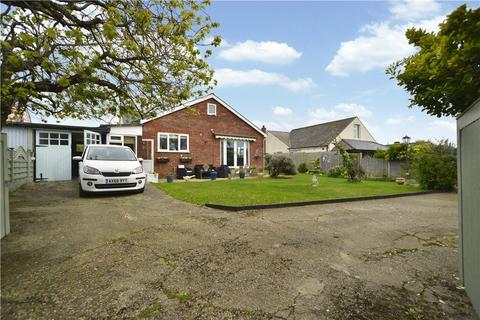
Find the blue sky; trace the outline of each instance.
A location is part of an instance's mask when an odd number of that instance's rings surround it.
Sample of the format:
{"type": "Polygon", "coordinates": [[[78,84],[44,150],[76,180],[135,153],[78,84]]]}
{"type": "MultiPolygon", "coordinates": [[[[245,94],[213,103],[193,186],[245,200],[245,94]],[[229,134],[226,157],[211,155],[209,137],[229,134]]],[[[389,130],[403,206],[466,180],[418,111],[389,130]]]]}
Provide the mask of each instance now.
{"type": "MultiPolygon", "coordinates": [[[[245,2],[214,1],[208,11],[214,21],[220,22],[221,26],[212,33],[224,39],[222,46],[216,49],[208,62],[215,70],[219,86],[213,91],[240,112],[259,126],[265,124],[270,130],[288,130],[297,127],[358,115],[379,142],[383,143],[392,142],[407,134],[415,140],[448,138],[455,141],[455,121],[451,118],[430,117],[416,108],[408,109],[408,94],[385,74],[385,69],[390,63],[414,52],[404,37],[404,30],[410,26],[421,26],[430,30],[435,30],[442,18],[463,2],[437,2],[433,0],[418,1],[352,2],[245,2]]],[[[469,7],[478,6],[480,2],[469,2],[469,7]]]]}

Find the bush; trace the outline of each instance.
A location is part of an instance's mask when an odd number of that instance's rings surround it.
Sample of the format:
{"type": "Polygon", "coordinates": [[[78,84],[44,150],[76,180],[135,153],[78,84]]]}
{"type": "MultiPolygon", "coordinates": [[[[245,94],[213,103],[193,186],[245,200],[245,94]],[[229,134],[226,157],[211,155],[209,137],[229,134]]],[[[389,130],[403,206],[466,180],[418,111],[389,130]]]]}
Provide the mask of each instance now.
{"type": "Polygon", "coordinates": [[[333,177],[337,178],[342,177],[345,175],[346,171],[344,167],[340,166],[335,166],[328,170],[327,175],[329,177],[333,177]]]}
{"type": "Polygon", "coordinates": [[[303,162],[304,163],[300,163],[298,167],[298,172],[300,173],[304,173],[308,172],[307,164],[303,162]]]}
{"type": "Polygon", "coordinates": [[[446,140],[442,140],[439,144],[434,145],[428,150],[426,152],[415,155],[412,162],[412,169],[416,178],[422,187],[431,190],[438,190],[447,191],[451,190],[456,186],[457,179],[456,151],[454,146],[446,140]]]}
{"type": "Polygon", "coordinates": [[[291,159],[285,156],[281,155],[272,155],[269,161],[268,166],[269,173],[271,177],[276,177],[280,174],[291,175],[295,175],[296,173],[296,169],[295,165],[291,159]]]}

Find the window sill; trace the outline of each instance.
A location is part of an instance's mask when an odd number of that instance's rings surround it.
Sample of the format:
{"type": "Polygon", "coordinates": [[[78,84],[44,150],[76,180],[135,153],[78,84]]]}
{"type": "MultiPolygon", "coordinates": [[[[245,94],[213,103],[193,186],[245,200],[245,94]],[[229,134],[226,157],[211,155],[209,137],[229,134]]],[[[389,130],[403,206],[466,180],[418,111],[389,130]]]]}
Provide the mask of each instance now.
{"type": "Polygon", "coordinates": [[[158,150],[157,148],[157,153],[190,153],[189,150],[178,151],[164,150],[158,150]]]}

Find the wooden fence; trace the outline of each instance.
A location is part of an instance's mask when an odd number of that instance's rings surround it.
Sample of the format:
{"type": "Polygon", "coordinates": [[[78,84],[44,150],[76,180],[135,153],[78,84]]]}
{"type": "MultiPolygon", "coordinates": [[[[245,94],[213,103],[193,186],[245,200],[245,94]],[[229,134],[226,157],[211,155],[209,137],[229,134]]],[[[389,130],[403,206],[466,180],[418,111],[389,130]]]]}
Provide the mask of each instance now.
{"type": "MultiPolygon", "coordinates": [[[[389,161],[382,159],[366,156],[359,159],[359,164],[360,166],[367,176],[374,177],[384,177],[384,176],[393,178],[405,175],[404,172],[405,161],[389,161]]],[[[334,167],[342,164],[342,157],[336,152],[290,152],[280,154],[291,158],[297,167],[301,163],[306,163],[308,168],[312,169],[311,162],[315,159],[320,159],[320,167],[322,171],[326,172],[334,167]]]]}
{"type": "Polygon", "coordinates": [[[7,138],[6,134],[2,133],[0,139],[0,222],[0,237],[2,238],[10,232],[9,215],[9,192],[14,191],[22,185],[33,180],[33,156],[31,151],[25,151],[22,146],[15,149],[7,149],[7,138]]]}
{"type": "Polygon", "coordinates": [[[25,151],[21,146],[14,149],[7,149],[7,173],[6,178],[10,191],[14,191],[19,187],[27,182],[33,181],[33,156],[31,151],[25,151]]]}

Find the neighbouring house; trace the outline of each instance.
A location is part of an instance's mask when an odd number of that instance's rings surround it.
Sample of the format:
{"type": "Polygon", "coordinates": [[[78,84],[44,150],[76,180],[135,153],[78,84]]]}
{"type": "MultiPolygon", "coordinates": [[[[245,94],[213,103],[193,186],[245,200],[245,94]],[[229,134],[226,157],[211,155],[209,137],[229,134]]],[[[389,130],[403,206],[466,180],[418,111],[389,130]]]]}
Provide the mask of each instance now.
{"type": "Polygon", "coordinates": [[[478,99],[461,115],[457,119],[458,192],[459,210],[459,244],[460,266],[460,273],[466,292],[469,296],[476,311],[480,316],[480,251],[479,247],[480,239],[480,173],[480,99],[478,99]]]}
{"type": "Polygon", "coordinates": [[[268,131],[265,129],[267,135],[266,142],[266,153],[269,154],[280,153],[284,153],[288,152],[289,144],[289,132],[281,131],[276,131],[268,130],[268,131]]]}
{"type": "Polygon", "coordinates": [[[377,143],[366,127],[358,117],[352,117],[344,119],[303,127],[294,129],[290,132],[274,131],[267,131],[267,136],[266,147],[267,153],[286,152],[323,152],[332,151],[336,148],[335,143],[337,143],[349,152],[356,153],[363,155],[372,155],[377,150],[386,150],[384,145],[377,143]]]}
{"type": "Polygon", "coordinates": [[[155,157],[154,170],[162,177],[169,175],[174,175],[178,165],[184,165],[190,167],[197,165],[203,165],[217,167],[221,165],[227,165],[232,168],[238,168],[242,166],[250,167],[254,166],[263,171],[264,159],[265,133],[237,111],[214,94],[210,94],[167,111],[154,118],[142,121],[143,129],[143,141],[150,141],[149,150],[155,157]]]}

